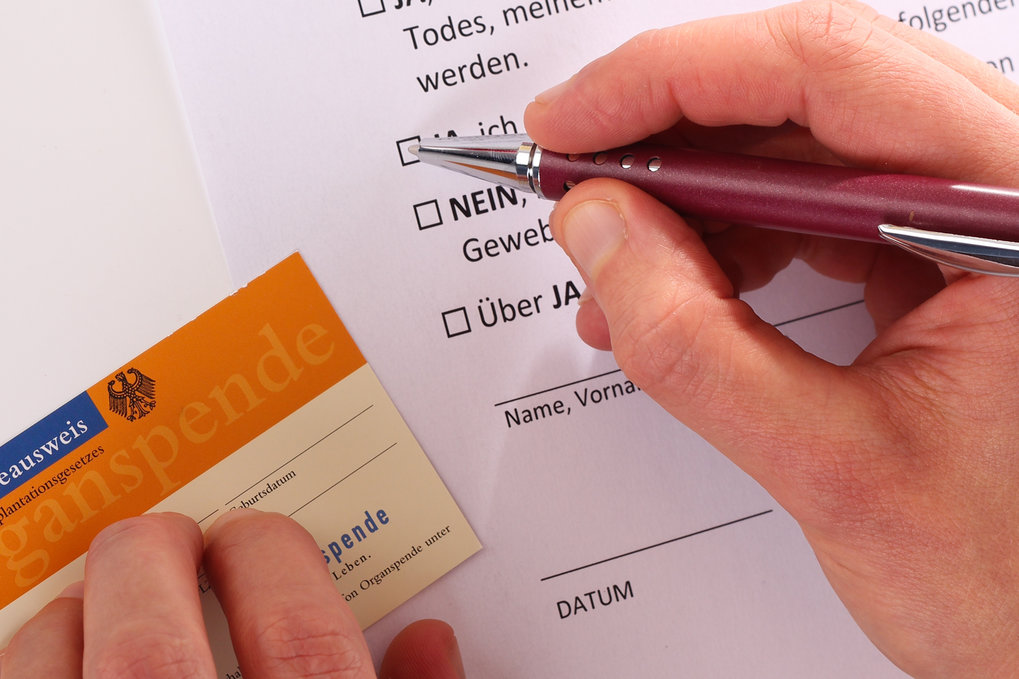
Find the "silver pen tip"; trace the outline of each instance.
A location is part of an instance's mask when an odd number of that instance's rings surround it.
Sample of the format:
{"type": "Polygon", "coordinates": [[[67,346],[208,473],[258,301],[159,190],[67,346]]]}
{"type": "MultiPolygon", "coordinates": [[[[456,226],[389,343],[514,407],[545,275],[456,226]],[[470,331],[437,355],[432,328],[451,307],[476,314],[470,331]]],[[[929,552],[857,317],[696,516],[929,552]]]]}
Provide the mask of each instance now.
{"type": "Polygon", "coordinates": [[[421,162],[438,166],[464,174],[534,193],[536,187],[532,185],[530,176],[531,162],[537,148],[531,140],[524,135],[506,135],[502,136],[484,136],[439,138],[423,141],[408,148],[421,162]]]}

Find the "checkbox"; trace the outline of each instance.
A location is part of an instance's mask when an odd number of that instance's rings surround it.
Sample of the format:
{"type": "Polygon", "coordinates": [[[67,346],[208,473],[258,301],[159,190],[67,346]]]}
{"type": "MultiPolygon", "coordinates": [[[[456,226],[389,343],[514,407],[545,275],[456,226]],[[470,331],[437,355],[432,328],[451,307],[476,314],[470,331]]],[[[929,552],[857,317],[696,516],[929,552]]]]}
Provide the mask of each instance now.
{"type": "Polygon", "coordinates": [[[420,143],[421,139],[419,135],[399,140],[396,142],[402,166],[406,166],[420,162],[418,158],[414,154],[409,151],[409,147],[420,143]]]}
{"type": "Polygon", "coordinates": [[[362,17],[367,17],[383,13],[385,12],[385,7],[382,0],[358,0],[362,17]]]}
{"type": "Polygon", "coordinates": [[[413,206],[419,230],[435,227],[444,224],[437,199],[416,204],[413,206]]]}
{"type": "Polygon", "coordinates": [[[471,327],[465,306],[442,312],[443,321],[448,339],[471,332],[471,327]]]}

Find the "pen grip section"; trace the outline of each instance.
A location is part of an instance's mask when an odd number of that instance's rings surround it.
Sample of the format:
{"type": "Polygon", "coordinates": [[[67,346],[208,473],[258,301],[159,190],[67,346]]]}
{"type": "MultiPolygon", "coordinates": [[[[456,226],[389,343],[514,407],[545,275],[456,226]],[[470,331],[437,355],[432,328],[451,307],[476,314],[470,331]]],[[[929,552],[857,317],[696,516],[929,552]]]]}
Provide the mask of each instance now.
{"type": "Polygon", "coordinates": [[[598,153],[569,155],[543,151],[539,173],[543,196],[556,200],[581,181],[601,177],[615,178],[637,186],[683,215],[721,221],[867,241],[881,242],[878,225],[887,224],[1006,240],[1019,240],[1019,190],[973,185],[945,179],[865,171],[853,168],[652,145],[636,145],[598,153]]]}

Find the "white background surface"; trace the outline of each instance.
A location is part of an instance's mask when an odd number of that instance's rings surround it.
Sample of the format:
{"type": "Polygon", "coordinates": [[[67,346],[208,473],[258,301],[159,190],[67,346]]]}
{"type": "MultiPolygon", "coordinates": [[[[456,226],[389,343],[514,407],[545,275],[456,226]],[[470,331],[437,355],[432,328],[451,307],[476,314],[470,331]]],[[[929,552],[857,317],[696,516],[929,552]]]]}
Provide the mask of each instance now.
{"type": "Polygon", "coordinates": [[[94,3],[35,0],[0,4],[0,146],[0,372],[5,397],[0,414],[0,439],[4,442],[213,304],[232,288],[199,173],[156,8],[152,3],[133,0],[106,0],[94,3]]]}

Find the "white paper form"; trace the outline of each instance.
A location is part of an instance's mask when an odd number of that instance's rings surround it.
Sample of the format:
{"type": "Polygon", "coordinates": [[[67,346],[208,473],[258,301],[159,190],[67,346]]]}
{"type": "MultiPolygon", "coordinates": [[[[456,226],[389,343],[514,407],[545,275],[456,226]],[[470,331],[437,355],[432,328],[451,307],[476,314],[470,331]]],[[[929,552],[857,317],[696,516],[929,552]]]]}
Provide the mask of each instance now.
{"type": "Polygon", "coordinates": [[[232,289],[181,105],[158,12],[152,1],[122,0],[83,3],[43,0],[0,4],[0,151],[0,366],[5,398],[0,414],[0,442],[11,437],[119,363],[175,330],[232,289]]]}
{"type": "MultiPolygon", "coordinates": [[[[571,1],[345,0],[304,2],[174,0],[161,6],[208,187],[234,277],[243,281],[296,248],[302,253],[476,531],[486,549],[367,631],[377,655],[399,627],[418,617],[443,617],[456,627],[468,670],[477,677],[901,677],[864,638],[830,590],[795,524],[754,482],[626,383],[608,354],[591,351],[575,337],[573,319],[580,279],[547,234],[548,203],[413,163],[406,146],[434,135],[522,132],[521,112],[535,95],[644,28],[767,6],[765,2],[665,3],[648,0],[571,1]]],[[[824,282],[796,268],[751,299],[758,310],[808,348],[834,361],[849,362],[873,334],[856,287],[824,282]]],[[[1002,6],[940,27],[947,5],[884,2],[879,9],[945,37],[1014,73],[1019,9],[1002,6]]]]}

